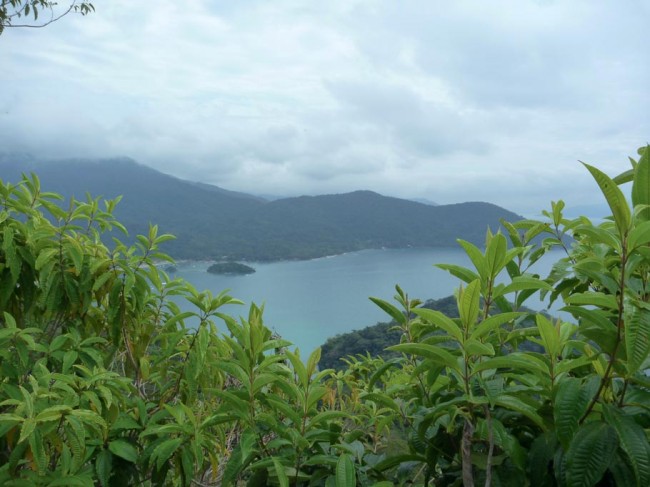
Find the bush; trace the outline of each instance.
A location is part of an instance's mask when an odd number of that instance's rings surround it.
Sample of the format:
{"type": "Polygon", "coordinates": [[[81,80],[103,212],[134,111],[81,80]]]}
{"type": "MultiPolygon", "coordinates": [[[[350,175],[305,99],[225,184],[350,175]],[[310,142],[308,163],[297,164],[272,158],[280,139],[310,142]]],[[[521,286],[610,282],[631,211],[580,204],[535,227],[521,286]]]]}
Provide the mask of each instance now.
{"type": "Polygon", "coordinates": [[[187,283],[171,279],[155,264],[169,259],[157,247],[171,236],[158,234],[155,225],[130,248],[116,240],[110,249],[100,240],[105,232],[122,227],[110,216],[116,201],[74,201],[61,210],[52,194],[42,193],[35,175],[15,185],[0,184],[0,465],[0,485],[338,485],[497,485],[570,486],[650,484],[650,446],[648,442],[650,383],[645,373],[650,364],[650,150],[644,148],[632,169],[613,179],[588,165],[613,214],[597,226],[585,218],[564,219],[562,202],[553,203],[546,222],[504,223],[508,235],[487,233],[485,250],[460,240],[474,267],[440,265],[464,282],[456,294],[457,318],[424,307],[397,288],[396,304],[373,299],[399,326],[402,342],[389,348],[395,358],[356,357],[342,370],[318,370],[319,349],[305,360],[263,325],[262,310],[251,304],[247,318],[237,321],[219,310],[223,304],[238,302],[224,293],[198,292],[187,283]],[[550,303],[561,299],[576,323],[558,321],[523,309],[526,299],[538,292],[550,303]],[[567,250],[546,279],[529,272],[530,265],[556,245],[567,250]],[[181,312],[170,296],[183,296],[195,311],[181,312]],[[632,182],[632,208],[616,184],[632,182]],[[538,344],[539,351],[522,350],[525,340],[538,344]],[[509,276],[508,283],[496,283],[502,272],[509,276]],[[198,323],[195,329],[185,325],[189,318],[198,323]]]}

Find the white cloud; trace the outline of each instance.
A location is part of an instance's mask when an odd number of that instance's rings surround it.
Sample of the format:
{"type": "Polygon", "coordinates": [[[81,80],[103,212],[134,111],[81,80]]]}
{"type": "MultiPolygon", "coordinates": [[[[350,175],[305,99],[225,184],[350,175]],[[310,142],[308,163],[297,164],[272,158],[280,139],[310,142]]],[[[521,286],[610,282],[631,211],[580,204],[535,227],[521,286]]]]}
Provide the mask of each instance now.
{"type": "Polygon", "coordinates": [[[405,197],[424,197],[441,202],[487,200],[527,213],[566,193],[586,201],[597,197],[592,183],[576,159],[590,161],[613,173],[626,168],[625,156],[649,139],[650,69],[644,32],[650,16],[648,4],[638,0],[627,2],[480,0],[392,2],[388,0],[309,2],[295,0],[215,2],[205,0],[144,2],[96,0],[97,12],[87,17],[68,17],[42,30],[7,30],[0,39],[0,148],[33,152],[40,157],[126,155],[180,177],[208,181],[234,189],[263,193],[289,194],[339,192],[365,188],[405,197]]]}

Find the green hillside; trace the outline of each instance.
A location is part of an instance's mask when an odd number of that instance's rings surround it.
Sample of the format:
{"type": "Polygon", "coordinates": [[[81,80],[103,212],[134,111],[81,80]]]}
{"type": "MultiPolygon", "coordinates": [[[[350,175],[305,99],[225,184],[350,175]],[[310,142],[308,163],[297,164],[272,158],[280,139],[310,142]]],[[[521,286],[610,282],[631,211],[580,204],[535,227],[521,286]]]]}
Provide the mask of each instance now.
{"type": "Polygon", "coordinates": [[[498,228],[500,219],[512,221],[520,219],[517,215],[497,206],[486,203],[468,203],[434,206],[385,196],[369,191],[358,191],[346,194],[295,197],[271,201],[205,184],[186,181],[161,173],[127,158],[100,160],[75,160],[40,162],[24,158],[15,163],[11,157],[0,158],[0,175],[4,181],[17,182],[22,172],[36,171],[45,189],[61,193],[68,198],[84,199],[86,193],[107,198],[123,197],[115,212],[116,216],[133,235],[146,232],[149,224],[158,224],[161,232],[174,234],[178,239],[166,243],[164,249],[177,259],[203,259],[264,261],[313,258],[371,248],[392,248],[453,246],[458,238],[481,244],[487,227],[498,228]]]}

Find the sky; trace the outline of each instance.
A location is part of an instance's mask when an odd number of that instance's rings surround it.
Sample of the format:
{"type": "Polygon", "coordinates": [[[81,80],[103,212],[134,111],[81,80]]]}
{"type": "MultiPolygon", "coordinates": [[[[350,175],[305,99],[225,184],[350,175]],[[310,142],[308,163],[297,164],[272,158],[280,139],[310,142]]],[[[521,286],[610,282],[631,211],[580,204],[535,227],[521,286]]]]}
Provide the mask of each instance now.
{"type": "Polygon", "coordinates": [[[441,204],[484,200],[528,216],[550,207],[550,200],[565,199],[570,207],[599,203],[597,187],[579,160],[593,164],[613,176],[629,168],[628,158],[650,140],[650,52],[648,40],[650,0],[326,0],[157,0],[153,2],[126,0],[94,0],[95,14],[70,16],[41,29],[9,28],[0,36],[0,153],[29,153],[40,159],[129,157],[168,174],[248,193],[285,196],[337,193],[366,189],[401,198],[424,198],[441,204]]]}

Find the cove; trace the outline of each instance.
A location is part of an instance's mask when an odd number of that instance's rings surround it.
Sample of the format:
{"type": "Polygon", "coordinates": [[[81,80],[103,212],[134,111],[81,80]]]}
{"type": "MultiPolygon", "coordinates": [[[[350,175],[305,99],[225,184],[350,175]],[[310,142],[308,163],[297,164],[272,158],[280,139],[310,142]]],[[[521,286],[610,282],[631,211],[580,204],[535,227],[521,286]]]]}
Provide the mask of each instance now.
{"type": "MultiPolygon", "coordinates": [[[[213,262],[196,262],[178,263],[175,275],[193,284],[198,290],[209,289],[215,294],[229,288],[232,296],[245,302],[246,306],[228,306],[222,310],[234,316],[246,316],[250,302],[265,306],[265,324],[300,349],[303,356],[324,343],[328,337],[372,325],[379,321],[389,321],[389,317],[367,298],[373,296],[392,301],[396,283],[413,298],[436,299],[451,295],[461,282],[446,272],[435,267],[435,263],[448,263],[471,267],[469,259],[461,248],[444,248],[420,249],[388,249],[363,251],[305,261],[284,261],[269,263],[251,263],[257,272],[249,275],[217,275],[208,273],[207,269],[213,262]]],[[[546,255],[532,270],[543,277],[547,276],[553,263],[564,255],[559,250],[546,255]]],[[[541,309],[543,305],[531,297],[526,305],[535,309],[541,309]]],[[[224,324],[217,321],[217,325],[225,332],[224,324]]],[[[186,302],[182,307],[190,309],[186,302]]]]}

